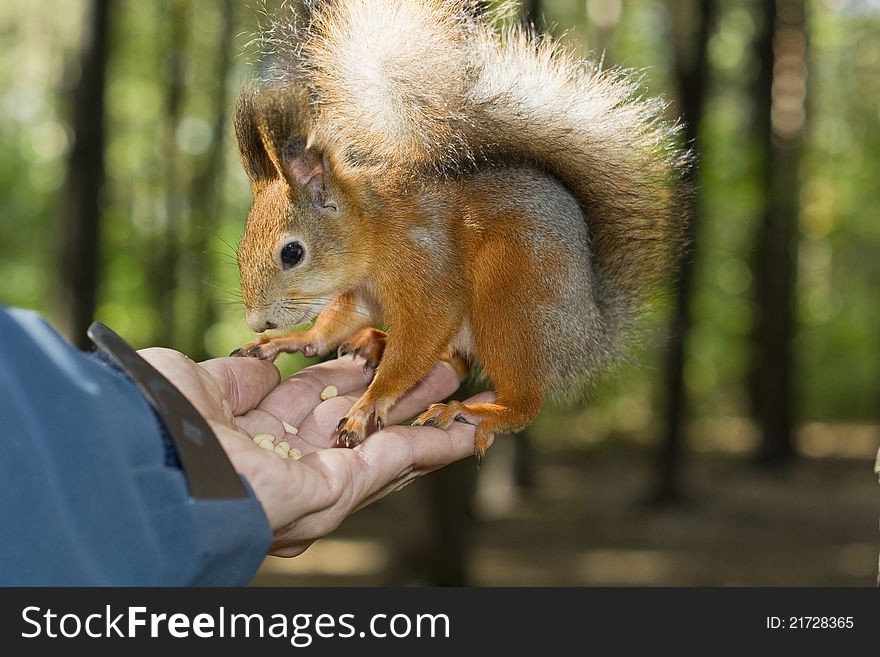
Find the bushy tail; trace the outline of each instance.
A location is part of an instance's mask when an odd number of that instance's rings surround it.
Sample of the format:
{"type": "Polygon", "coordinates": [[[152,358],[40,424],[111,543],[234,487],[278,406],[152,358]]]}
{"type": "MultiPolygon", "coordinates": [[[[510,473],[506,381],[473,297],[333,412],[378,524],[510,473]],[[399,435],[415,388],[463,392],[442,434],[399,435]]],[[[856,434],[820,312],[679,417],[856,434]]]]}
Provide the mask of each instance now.
{"type": "Polygon", "coordinates": [[[383,169],[383,173],[411,174],[433,168],[446,168],[472,156],[463,123],[469,119],[467,98],[479,75],[477,27],[473,0],[303,0],[302,11],[273,17],[261,36],[269,63],[265,81],[271,85],[307,84],[311,93],[311,142],[350,165],[383,169]]]}
{"type": "Polygon", "coordinates": [[[682,177],[690,156],[675,144],[677,125],[662,119],[666,106],[662,99],[641,97],[638,80],[623,72],[605,70],[578,59],[547,38],[537,38],[517,27],[499,35],[490,31],[484,32],[481,74],[470,92],[474,107],[479,108],[477,130],[470,141],[481,155],[492,161],[520,161],[532,163],[546,170],[562,181],[581,203],[589,228],[598,271],[609,290],[637,300],[675,265],[683,240],[684,219],[679,195],[684,194],[682,177]]]}
{"type": "Polygon", "coordinates": [[[663,120],[664,102],[641,97],[637,82],[622,72],[604,71],[575,57],[560,46],[520,28],[494,31],[472,0],[310,0],[306,19],[280,32],[276,24],[273,41],[285,56],[269,75],[277,82],[303,82],[309,86],[313,130],[311,140],[343,162],[392,175],[461,172],[481,166],[527,164],[547,171],[562,181],[581,203],[590,230],[597,273],[613,307],[633,303],[672,266],[682,241],[683,218],[676,201],[687,156],[674,146],[675,125],[663,120]]]}

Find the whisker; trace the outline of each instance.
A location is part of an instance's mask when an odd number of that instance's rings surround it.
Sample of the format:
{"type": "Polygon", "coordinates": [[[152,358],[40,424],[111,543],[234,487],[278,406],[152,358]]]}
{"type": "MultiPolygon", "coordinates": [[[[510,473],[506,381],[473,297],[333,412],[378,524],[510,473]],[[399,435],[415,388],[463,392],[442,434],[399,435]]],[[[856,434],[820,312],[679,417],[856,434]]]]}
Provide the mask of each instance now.
{"type": "Polygon", "coordinates": [[[215,237],[228,247],[233,255],[237,260],[237,247],[238,246],[234,247],[225,239],[218,233],[216,231],[212,231],[213,236],[215,237]]]}
{"type": "Polygon", "coordinates": [[[203,254],[215,256],[220,258],[227,262],[234,264],[237,264],[237,259],[233,256],[227,253],[220,251],[208,250],[210,251],[204,251],[203,254]]]}
{"type": "Polygon", "coordinates": [[[201,283],[216,290],[235,297],[240,300],[242,297],[242,292],[223,288],[204,279],[201,279],[201,283]]]}

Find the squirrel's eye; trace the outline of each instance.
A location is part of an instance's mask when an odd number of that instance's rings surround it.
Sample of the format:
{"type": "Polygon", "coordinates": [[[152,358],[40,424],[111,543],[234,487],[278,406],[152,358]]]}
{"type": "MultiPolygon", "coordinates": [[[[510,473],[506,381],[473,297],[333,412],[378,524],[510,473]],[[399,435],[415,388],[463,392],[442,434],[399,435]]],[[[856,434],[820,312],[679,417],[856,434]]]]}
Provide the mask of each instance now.
{"type": "Polygon", "coordinates": [[[304,248],[301,243],[294,241],[286,244],[282,249],[280,255],[281,262],[284,269],[291,269],[302,261],[304,254],[304,248]]]}

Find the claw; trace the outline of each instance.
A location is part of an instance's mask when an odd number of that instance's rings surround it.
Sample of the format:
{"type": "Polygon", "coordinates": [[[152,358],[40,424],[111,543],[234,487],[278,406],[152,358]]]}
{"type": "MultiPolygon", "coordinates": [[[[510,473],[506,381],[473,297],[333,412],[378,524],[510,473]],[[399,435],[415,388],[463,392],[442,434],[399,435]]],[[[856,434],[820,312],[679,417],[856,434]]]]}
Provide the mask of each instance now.
{"type": "Polygon", "coordinates": [[[353,447],[357,445],[357,436],[352,431],[345,430],[340,433],[336,443],[344,447],[349,448],[353,447]]]}
{"type": "Polygon", "coordinates": [[[344,427],[348,421],[348,417],[343,417],[339,422],[336,428],[337,437],[336,438],[336,446],[349,448],[358,445],[358,435],[352,431],[344,429],[344,427]]]}
{"type": "Polygon", "coordinates": [[[384,422],[382,418],[380,417],[376,417],[376,429],[377,431],[381,431],[384,427],[384,422]]]}
{"type": "Polygon", "coordinates": [[[480,470],[483,458],[483,454],[478,451],[478,452],[475,453],[476,467],[477,472],[478,471],[480,470]]]}
{"type": "Polygon", "coordinates": [[[264,360],[269,358],[260,346],[252,346],[250,347],[244,347],[237,349],[230,353],[230,357],[252,357],[264,360]]]}

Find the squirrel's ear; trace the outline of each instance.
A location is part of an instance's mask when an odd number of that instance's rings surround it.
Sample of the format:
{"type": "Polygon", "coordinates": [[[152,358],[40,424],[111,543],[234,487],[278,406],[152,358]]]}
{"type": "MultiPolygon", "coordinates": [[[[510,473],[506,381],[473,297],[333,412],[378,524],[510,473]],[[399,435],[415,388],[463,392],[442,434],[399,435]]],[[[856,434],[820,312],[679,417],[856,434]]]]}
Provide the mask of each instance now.
{"type": "Polygon", "coordinates": [[[236,106],[234,118],[234,127],[242,164],[252,185],[261,182],[266,182],[278,176],[277,171],[265,147],[258,125],[258,90],[253,87],[247,87],[240,93],[236,106]]]}
{"type": "Polygon", "coordinates": [[[339,205],[327,186],[328,161],[314,149],[308,148],[302,140],[293,140],[287,144],[281,163],[285,177],[293,187],[307,190],[313,205],[316,209],[322,209],[337,210],[339,205]]]}
{"type": "MultiPolygon", "coordinates": [[[[262,155],[245,164],[250,176],[252,170],[261,175],[251,176],[252,183],[258,180],[283,178],[293,189],[306,191],[317,209],[338,209],[338,204],[327,188],[328,165],[326,160],[319,151],[307,145],[305,136],[308,132],[308,106],[305,88],[283,89],[274,88],[250,92],[249,96],[242,95],[239,105],[246,112],[238,112],[245,118],[249,109],[254,132],[261,148],[248,149],[248,156],[253,151],[259,150],[262,155]]],[[[237,116],[236,125],[245,124],[245,120],[239,121],[237,116]]],[[[246,148],[242,147],[243,159],[246,148]]]]}

